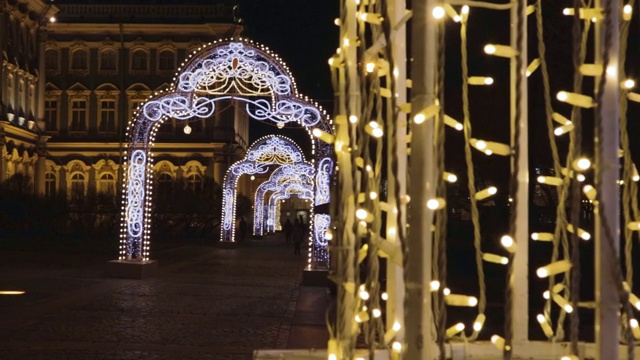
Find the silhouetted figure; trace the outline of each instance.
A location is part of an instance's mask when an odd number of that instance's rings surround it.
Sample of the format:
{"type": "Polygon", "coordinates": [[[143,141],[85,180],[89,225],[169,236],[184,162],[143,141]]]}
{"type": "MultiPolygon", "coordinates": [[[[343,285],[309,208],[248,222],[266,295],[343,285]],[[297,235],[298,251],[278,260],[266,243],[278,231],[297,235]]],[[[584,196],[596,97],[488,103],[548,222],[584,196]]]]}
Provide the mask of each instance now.
{"type": "Polygon", "coordinates": [[[291,223],[290,219],[287,219],[283,227],[285,235],[285,242],[286,244],[291,243],[292,233],[293,224],[291,223]]]}
{"type": "Polygon", "coordinates": [[[303,224],[297,219],[296,220],[292,230],[292,238],[294,245],[294,254],[295,254],[299,255],[300,253],[301,245],[303,241],[305,234],[305,228],[303,224]]]}
{"type": "Polygon", "coordinates": [[[239,231],[240,241],[244,241],[248,229],[248,225],[243,216],[241,219],[239,225],[239,231]]]}

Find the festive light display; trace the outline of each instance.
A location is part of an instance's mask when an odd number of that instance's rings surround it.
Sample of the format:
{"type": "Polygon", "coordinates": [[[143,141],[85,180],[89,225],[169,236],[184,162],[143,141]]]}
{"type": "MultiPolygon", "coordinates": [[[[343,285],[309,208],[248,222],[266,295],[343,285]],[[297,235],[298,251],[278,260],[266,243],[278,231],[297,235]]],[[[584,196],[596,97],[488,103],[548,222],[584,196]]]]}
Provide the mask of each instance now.
{"type": "Polygon", "coordinates": [[[318,164],[318,170],[316,176],[316,196],[315,201],[316,205],[320,205],[328,203],[330,199],[330,187],[331,177],[333,170],[333,161],[329,158],[322,158],[318,164]]]}
{"type": "MultiPolygon", "coordinates": [[[[119,259],[149,260],[151,205],[153,186],[152,174],[153,156],[150,151],[160,125],[168,119],[187,120],[194,118],[209,118],[215,114],[217,102],[230,100],[246,103],[245,111],[254,119],[260,121],[271,121],[282,127],[284,123],[295,122],[305,127],[312,142],[312,153],[320,159],[331,156],[333,149],[311,135],[312,128],[318,128],[328,133],[334,132],[332,122],[326,114],[317,104],[298,94],[295,82],[285,64],[266,47],[244,39],[233,40],[222,40],[207,44],[194,51],[178,70],[173,84],[168,90],[157,92],[138,108],[126,131],[129,143],[124,162],[125,169],[121,223],[119,259]]],[[[236,163],[225,178],[224,189],[222,240],[233,240],[235,213],[235,186],[241,174],[256,174],[269,172],[269,165],[295,164],[302,161],[301,152],[293,150],[295,144],[284,146],[282,151],[273,151],[282,144],[272,138],[272,144],[260,143],[265,146],[252,154],[256,159],[236,163]]]]}
{"type": "MultiPolygon", "coordinates": [[[[254,204],[254,235],[261,236],[264,232],[264,228],[265,216],[270,213],[264,211],[265,196],[267,192],[294,191],[292,190],[301,189],[299,198],[313,200],[313,176],[315,169],[310,164],[302,163],[293,165],[285,165],[278,168],[273,172],[268,180],[259,185],[256,190],[254,204]]],[[[267,222],[272,218],[268,217],[267,222]]]]}

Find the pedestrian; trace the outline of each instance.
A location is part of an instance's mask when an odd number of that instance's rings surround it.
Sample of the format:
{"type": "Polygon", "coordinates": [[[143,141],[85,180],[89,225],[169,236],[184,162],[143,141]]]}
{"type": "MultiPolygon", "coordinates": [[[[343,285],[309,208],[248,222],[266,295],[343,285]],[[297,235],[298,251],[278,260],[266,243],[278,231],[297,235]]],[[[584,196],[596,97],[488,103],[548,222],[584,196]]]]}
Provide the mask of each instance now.
{"type": "Polygon", "coordinates": [[[293,224],[291,223],[290,219],[287,219],[284,225],[285,241],[286,244],[291,243],[292,231],[293,224]]]}
{"type": "Polygon", "coordinates": [[[244,241],[248,229],[248,225],[243,216],[241,219],[239,223],[239,234],[240,238],[239,241],[244,241]]]}
{"type": "Polygon", "coordinates": [[[302,223],[297,219],[296,220],[292,230],[292,238],[294,245],[294,254],[296,255],[300,255],[301,244],[302,244],[305,234],[305,229],[302,223]]]}

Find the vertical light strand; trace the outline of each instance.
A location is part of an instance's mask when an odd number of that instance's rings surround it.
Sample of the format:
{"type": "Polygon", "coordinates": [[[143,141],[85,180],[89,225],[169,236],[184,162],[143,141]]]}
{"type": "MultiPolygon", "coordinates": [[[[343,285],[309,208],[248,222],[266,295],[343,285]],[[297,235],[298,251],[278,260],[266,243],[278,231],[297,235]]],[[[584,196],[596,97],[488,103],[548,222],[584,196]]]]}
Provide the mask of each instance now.
{"type": "MultiPolygon", "coordinates": [[[[470,142],[472,131],[471,119],[470,118],[468,72],[467,27],[468,27],[467,16],[462,18],[460,34],[461,36],[461,49],[462,87],[462,93],[463,127],[465,160],[467,172],[467,186],[469,193],[472,227],[473,225],[473,240],[475,251],[476,268],[477,272],[479,289],[478,308],[478,314],[484,314],[486,305],[486,286],[482,255],[481,238],[481,232],[478,205],[476,197],[476,185],[472,151],[470,142]]],[[[471,341],[477,338],[479,331],[474,329],[474,333],[471,336],[471,341]]]]}
{"type": "MultiPolygon", "coordinates": [[[[431,327],[435,319],[432,312],[432,297],[428,285],[431,281],[433,257],[432,250],[434,241],[432,231],[434,212],[426,206],[427,201],[435,197],[435,174],[433,164],[435,159],[434,148],[434,121],[426,121],[420,124],[411,124],[412,139],[420,139],[420,141],[412,141],[409,173],[411,202],[419,205],[410,207],[409,229],[407,242],[403,244],[406,294],[405,313],[407,348],[406,359],[432,359],[436,353],[431,334],[431,327]]],[[[413,2],[412,37],[411,51],[413,60],[411,69],[412,83],[411,101],[412,119],[419,112],[434,105],[436,57],[436,20],[430,15],[436,5],[436,0],[419,0],[413,2]]]]}
{"type": "MultiPolygon", "coordinates": [[[[622,274],[620,270],[618,258],[619,251],[618,246],[619,220],[617,216],[619,206],[617,181],[618,177],[619,121],[619,89],[618,72],[619,68],[618,55],[619,48],[618,1],[610,0],[595,0],[595,8],[603,8],[604,19],[603,24],[596,23],[595,37],[596,41],[595,51],[596,63],[602,63],[602,73],[597,82],[595,128],[595,155],[596,189],[598,193],[598,200],[595,229],[596,253],[595,275],[596,321],[595,326],[596,358],[619,358],[618,354],[619,306],[622,293],[622,274]]],[[[633,349],[630,344],[629,352],[633,359],[633,349]]]]}

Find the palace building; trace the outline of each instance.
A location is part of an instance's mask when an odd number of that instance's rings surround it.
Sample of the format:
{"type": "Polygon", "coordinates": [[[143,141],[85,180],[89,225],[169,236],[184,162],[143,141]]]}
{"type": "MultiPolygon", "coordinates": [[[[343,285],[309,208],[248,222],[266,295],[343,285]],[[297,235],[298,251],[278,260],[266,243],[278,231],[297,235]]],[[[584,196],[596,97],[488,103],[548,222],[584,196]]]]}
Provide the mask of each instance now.
{"type": "MultiPolygon", "coordinates": [[[[235,17],[233,4],[228,1],[182,1],[178,7],[166,1],[147,1],[143,4],[127,1],[82,1],[0,0],[0,46],[2,53],[2,78],[0,86],[0,183],[19,173],[31,179],[34,193],[49,195],[59,192],[85,194],[92,188],[99,192],[114,193],[118,191],[122,172],[120,168],[128,141],[126,127],[141,103],[157,92],[166,90],[174,81],[174,77],[182,62],[204,44],[218,39],[238,37],[244,28],[235,17]]],[[[249,144],[248,116],[230,100],[224,110],[207,119],[196,118],[187,122],[166,121],[158,131],[154,149],[154,175],[159,183],[181,180],[194,189],[202,185],[204,178],[212,178],[220,185],[229,165],[243,157],[249,144]]],[[[251,191],[247,179],[240,183],[241,192],[251,191]]]]}

